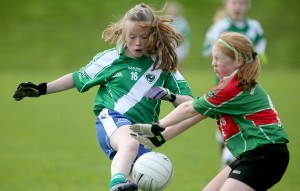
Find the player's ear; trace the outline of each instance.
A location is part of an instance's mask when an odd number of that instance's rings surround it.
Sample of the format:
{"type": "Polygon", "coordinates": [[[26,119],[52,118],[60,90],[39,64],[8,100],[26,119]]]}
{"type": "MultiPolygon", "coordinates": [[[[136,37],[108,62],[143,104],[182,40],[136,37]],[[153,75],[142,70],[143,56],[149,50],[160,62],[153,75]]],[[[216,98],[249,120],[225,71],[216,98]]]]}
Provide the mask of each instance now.
{"type": "Polygon", "coordinates": [[[236,62],[234,62],[235,69],[236,68],[240,68],[242,65],[244,61],[244,59],[243,58],[239,56],[236,62]]]}

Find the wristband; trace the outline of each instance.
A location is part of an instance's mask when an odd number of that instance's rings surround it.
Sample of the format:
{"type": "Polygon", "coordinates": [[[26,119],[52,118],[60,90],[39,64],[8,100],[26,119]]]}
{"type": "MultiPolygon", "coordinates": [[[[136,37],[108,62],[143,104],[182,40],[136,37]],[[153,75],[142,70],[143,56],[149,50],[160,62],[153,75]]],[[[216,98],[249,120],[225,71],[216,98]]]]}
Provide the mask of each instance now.
{"type": "Polygon", "coordinates": [[[176,100],[176,94],[172,93],[170,95],[171,99],[168,101],[173,102],[176,100]]]}
{"type": "Polygon", "coordinates": [[[39,92],[39,97],[41,95],[45,95],[47,92],[47,83],[40,83],[37,88],[39,92]]]}
{"type": "Polygon", "coordinates": [[[158,132],[159,133],[165,130],[165,129],[160,126],[159,123],[160,122],[156,122],[152,124],[152,128],[151,129],[154,134],[156,134],[158,132]]]}
{"type": "Polygon", "coordinates": [[[162,145],[166,142],[163,136],[160,134],[161,135],[156,135],[155,137],[151,137],[147,138],[157,147],[160,147],[162,145]]]}

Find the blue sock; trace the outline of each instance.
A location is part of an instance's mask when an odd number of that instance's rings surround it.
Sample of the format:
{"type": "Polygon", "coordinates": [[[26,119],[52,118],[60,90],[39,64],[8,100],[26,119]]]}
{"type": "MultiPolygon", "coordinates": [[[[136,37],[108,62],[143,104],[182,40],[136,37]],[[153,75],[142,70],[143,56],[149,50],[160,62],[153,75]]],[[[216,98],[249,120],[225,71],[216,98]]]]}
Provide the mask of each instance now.
{"type": "Polygon", "coordinates": [[[110,188],[111,188],[117,184],[119,183],[126,182],[126,176],[122,173],[117,173],[113,175],[110,182],[110,188]]]}

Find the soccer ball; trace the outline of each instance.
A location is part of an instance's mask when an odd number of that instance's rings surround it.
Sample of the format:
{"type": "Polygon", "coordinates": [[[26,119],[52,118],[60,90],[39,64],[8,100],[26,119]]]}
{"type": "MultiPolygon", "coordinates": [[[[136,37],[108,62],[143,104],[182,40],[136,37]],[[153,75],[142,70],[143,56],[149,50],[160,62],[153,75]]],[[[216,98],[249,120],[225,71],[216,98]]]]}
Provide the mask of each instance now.
{"type": "Polygon", "coordinates": [[[133,167],[132,176],[133,174],[133,180],[138,186],[141,190],[146,191],[161,191],[165,189],[170,183],[172,179],[173,175],[173,166],[171,162],[167,156],[161,153],[157,152],[148,152],[139,157],[136,161],[133,167]]]}

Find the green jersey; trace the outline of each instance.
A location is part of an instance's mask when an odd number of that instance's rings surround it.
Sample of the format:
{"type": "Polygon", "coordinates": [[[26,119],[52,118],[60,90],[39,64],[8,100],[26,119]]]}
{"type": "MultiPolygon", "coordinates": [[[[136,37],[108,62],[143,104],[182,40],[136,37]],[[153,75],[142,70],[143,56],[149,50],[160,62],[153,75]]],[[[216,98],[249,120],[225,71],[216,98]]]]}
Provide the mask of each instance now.
{"type": "Polygon", "coordinates": [[[96,55],[88,65],[73,73],[73,77],[76,88],[80,92],[84,92],[95,86],[100,86],[96,95],[94,103],[94,112],[96,116],[100,113],[103,108],[106,108],[117,111],[125,116],[134,123],[151,123],[157,121],[160,111],[161,100],[147,100],[143,94],[152,87],[157,86],[161,86],[167,88],[172,92],[176,94],[187,95],[192,96],[191,90],[186,81],[178,71],[174,73],[172,72],[167,73],[167,70],[157,69],[153,70],[154,57],[150,56],[144,56],[137,58],[133,58],[127,57],[124,53],[124,47],[119,51],[114,48],[103,52],[96,55]]]}
{"type": "Polygon", "coordinates": [[[265,39],[263,30],[259,22],[256,20],[248,18],[245,17],[243,22],[235,22],[228,16],[224,17],[224,18],[212,25],[206,34],[204,43],[203,48],[203,55],[206,57],[211,56],[211,43],[219,38],[222,33],[225,32],[237,32],[243,34],[248,37],[251,41],[253,45],[256,52],[261,55],[264,55],[266,46],[266,39],[265,39]]]}
{"type": "Polygon", "coordinates": [[[217,120],[218,127],[224,139],[225,144],[235,157],[237,157],[241,154],[247,151],[252,150],[266,144],[288,143],[288,137],[284,130],[277,113],[272,103],[270,98],[261,85],[257,85],[249,91],[241,91],[238,85],[237,74],[233,74],[232,76],[224,79],[213,89],[204,96],[193,101],[193,106],[202,116],[208,116],[217,120]]]}

